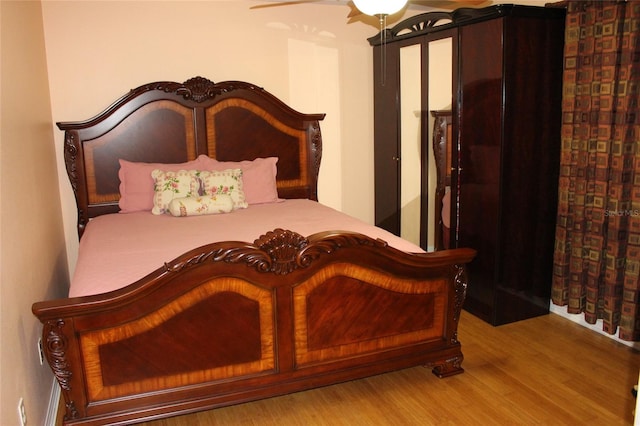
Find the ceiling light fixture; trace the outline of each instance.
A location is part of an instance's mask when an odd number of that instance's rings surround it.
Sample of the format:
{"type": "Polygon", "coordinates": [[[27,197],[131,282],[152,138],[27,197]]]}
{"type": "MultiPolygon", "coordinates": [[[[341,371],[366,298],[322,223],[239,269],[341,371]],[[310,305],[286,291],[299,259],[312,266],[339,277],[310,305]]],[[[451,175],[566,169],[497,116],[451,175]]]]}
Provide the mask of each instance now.
{"type": "Polygon", "coordinates": [[[382,17],[394,14],[402,9],[406,4],[408,0],[353,0],[353,2],[358,9],[363,13],[372,16],[376,16],[382,19],[382,17]]]}

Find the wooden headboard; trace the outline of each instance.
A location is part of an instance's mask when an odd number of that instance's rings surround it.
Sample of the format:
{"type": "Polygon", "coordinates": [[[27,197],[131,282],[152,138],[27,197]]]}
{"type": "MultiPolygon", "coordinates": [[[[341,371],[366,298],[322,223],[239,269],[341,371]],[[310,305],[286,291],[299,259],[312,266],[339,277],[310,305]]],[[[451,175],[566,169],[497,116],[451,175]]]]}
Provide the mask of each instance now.
{"type": "Polygon", "coordinates": [[[306,198],[317,200],[317,181],[321,158],[322,144],[319,122],[325,114],[303,114],[294,110],[262,88],[246,82],[232,81],[216,83],[201,77],[195,77],[183,83],[171,82],[156,82],[144,85],[130,91],[97,116],[85,121],[56,123],[60,129],[65,131],[64,150],[66,169],[76,198],[78,211],[78,231],[80,236],[90,218],[103,214],[119,212],[119,159],[137,162],[180,163],[195,159],[202,153],[221,161],[238,161],[266,157],[278,157],[277,191],[281,198],[306,198]]]}

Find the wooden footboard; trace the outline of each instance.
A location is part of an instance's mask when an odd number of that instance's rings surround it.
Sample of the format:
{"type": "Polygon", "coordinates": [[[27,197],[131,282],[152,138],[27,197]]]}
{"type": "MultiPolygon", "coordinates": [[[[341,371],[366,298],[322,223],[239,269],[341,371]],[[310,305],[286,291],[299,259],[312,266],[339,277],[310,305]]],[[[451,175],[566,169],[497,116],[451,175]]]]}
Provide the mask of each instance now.
{"type": "Polygon", "coordinates": [[[289,231],[275,229],[251,244],[232,242],[215,243],[186,253],[133,285],[105,295],[37,303],[33,307],[34,314],[42,321],[45,356],[60,384],[66,407],[65,424],[124,424],[244,402],[358,378],[415,365],[428,365],[440,377],[460,373],[463,356],[457,337],[458,321],[466,290],[465,266],[476,253],[471,249],[459,249],[425,254],[406,254],[387,246],[384,242],[358,234],[336,232],[320,233],[306,238],[289,231]]]}

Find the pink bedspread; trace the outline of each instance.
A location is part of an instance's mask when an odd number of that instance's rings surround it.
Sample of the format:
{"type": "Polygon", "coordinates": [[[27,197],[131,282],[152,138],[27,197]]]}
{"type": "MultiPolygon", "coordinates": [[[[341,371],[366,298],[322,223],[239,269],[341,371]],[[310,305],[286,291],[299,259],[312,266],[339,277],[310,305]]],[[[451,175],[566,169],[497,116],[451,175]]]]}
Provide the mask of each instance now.
{"type": "Polygon", "coordinates": [[[268,204],[254,205],[226,214],[186,217],[174,217],[167,215],[154,215],[149,212],[103,215],[90,221],[80,242],[78,260],[68,297],[92,295],[118,289],[134,282],[157,269],[167,262],[196,247],[219,241],[237,241],[252,242],[267,232],[279,228],[287,229],[306,236],[319,232],[331,230],[353,231],[384,240],[393,247],[408,252],[423,252],[421,248],[388,232],[313,201],[298,199],[268,204]]]}

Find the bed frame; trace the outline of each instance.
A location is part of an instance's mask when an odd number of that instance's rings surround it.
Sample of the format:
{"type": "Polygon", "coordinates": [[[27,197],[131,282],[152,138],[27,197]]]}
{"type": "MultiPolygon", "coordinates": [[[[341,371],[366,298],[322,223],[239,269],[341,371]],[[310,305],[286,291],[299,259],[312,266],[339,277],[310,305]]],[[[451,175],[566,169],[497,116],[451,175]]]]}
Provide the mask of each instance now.
{"type": "MultiPolygon", "coordinates": [[[[476,255],[472,249],[458,249],[426,254],[407,254],[388,246],[385,242],[354,233],[330,231],[308,236],[277,228],[253,242],[217,242],[193,250],[164,265],[146,277],[122,289],[101,295],[34,303],[33,311],[43,324],[44,355],[60,385],[66,409],[65,424],[126,424],[230,405],[346,381],[417,365],[430,366],[439,377],[461,373],[463,356],[456,333],[466,290],[465,265],[476,255]]],[[[87,121],[57,124],[65,133],[64,147],[67,171],[77,202],[79,236],[92,217],[118,211],[118,159],[178,164],[204,153],[225,162],[277,156],[279,197],[317,199],[317,183],[321,154],[320,114],[299,114],[260,87],[239,81],[216,83],[198,76],[183,83],[155,82],[132,90],[99,115],[87,121]]]]}

